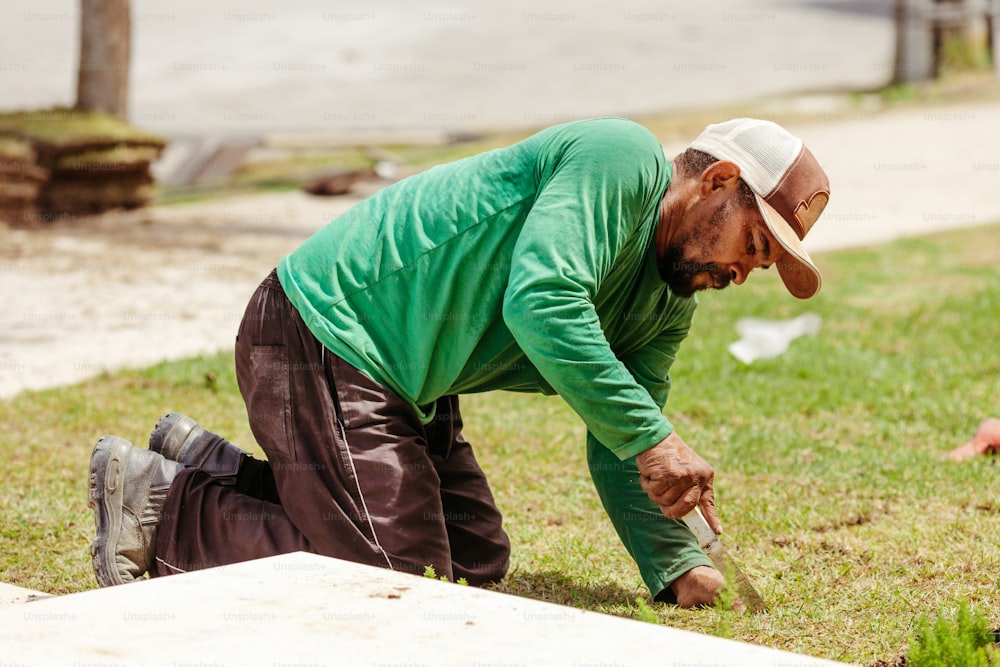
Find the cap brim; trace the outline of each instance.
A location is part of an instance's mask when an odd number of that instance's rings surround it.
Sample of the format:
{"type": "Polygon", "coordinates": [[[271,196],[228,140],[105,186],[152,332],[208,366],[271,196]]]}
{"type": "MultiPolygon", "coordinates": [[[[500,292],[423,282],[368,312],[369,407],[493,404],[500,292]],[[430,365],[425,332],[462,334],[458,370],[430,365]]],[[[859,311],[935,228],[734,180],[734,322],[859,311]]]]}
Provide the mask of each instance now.
{"type": "Polygon", "coordinates": [[[774,207],[769,204],[761,197],[755,194],[759,209],[769,230],[785,251],[784,256],[779,256],[774,263],[788,291],[794,296],[801,299],[812,298],[821,288],[821,275],[799,238],[774,207]]]}

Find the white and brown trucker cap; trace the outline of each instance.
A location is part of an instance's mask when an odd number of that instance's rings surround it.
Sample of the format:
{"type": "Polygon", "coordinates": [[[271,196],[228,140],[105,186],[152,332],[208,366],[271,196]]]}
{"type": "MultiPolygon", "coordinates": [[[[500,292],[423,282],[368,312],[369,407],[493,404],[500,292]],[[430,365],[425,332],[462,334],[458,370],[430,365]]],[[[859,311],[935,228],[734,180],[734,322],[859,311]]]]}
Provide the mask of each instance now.
{"type": "Polygon", "coordinates": [[[775,263],[786,288],[795,297],[807,299],[815,295],[821,287],[821,275],[801,242],[819,217],[828,202],[830,189],[828,178],[816,159],[801,140],[771,121],[747,118],[738,118],[721,123],[709,125],[689,146],[707,153],[720,160],[732,161],[740,168],[740,175],[754,193],[762,216],[772,234],[785,250],[784,256],[779,256],[775,263]]]}

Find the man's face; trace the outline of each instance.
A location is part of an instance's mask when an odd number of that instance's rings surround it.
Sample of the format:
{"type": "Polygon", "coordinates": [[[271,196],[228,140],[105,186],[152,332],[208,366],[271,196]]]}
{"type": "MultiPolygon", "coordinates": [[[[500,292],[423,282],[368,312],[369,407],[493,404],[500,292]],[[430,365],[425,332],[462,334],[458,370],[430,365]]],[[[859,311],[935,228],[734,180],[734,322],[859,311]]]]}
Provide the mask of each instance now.
{"type": "Polygon", "coordinates": [[[660,274],[673,292],[681,297],[691,297],[698,291],[711,288],[723,289],[731,283],[742,284],[753,269],[759,267],[767,268],[775,259],[781,247],[768,230],[757,207],[745,206],[735,194],[720,205],[711,206],[703,202],[686,210],[676,232],[659,259],[660,274]]]}

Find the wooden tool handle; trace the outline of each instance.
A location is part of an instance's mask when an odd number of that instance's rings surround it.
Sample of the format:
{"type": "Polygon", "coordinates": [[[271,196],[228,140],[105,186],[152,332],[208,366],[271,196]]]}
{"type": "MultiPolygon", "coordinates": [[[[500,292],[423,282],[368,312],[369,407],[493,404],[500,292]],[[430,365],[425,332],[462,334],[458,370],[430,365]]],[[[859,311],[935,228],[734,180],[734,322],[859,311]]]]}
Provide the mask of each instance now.
{"type": "Polygon", "coordinates": [[[698,539],[700,545],[706,553],[711,553],[721,548],[721,544],[718,539],[718,537],[711,528],[701,513],[699,508],[697,507],[682,518],[698,539]]]}

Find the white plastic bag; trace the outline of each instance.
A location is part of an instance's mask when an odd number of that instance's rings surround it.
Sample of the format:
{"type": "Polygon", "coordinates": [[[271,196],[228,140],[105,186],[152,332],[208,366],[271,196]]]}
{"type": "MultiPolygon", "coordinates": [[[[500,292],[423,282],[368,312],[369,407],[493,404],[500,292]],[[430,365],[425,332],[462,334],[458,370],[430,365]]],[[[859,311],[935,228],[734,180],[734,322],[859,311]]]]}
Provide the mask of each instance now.
{"type": "Polygon", "coordinates": [[[740,318],[735,327],[740,339],[728,346],[729,351],[743,363],[749,364],[758,359],[767,359],[777,357],[787,350],[792,340],[803,335],[815,335],[820,331],[822,320],[817,314],[807,313],[788,320],[767,320],[755,318],[740,318]]]}

